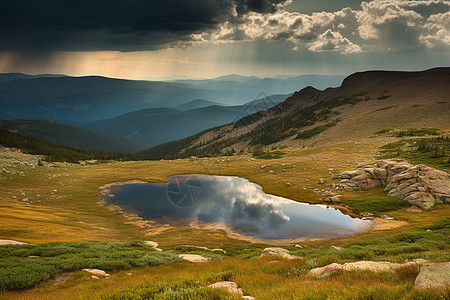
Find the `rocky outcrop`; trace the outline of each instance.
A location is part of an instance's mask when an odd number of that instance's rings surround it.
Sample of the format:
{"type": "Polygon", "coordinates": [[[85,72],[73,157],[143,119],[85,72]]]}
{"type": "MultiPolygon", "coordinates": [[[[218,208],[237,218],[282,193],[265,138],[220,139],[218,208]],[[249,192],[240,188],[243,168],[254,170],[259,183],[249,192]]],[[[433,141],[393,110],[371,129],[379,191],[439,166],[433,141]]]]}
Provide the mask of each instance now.
{"type": "Polygon", "coordinates": [[[415,266],[426,263],[426,260],[418,259],[413,261],[404,263],[402,264],[386,262],[363,261],[341,264],[333,263],[323,267],[311,269],[308,274],[311,275],[320,276],[328,273],[329,274],[335,272],[339,270],[347,271],[360,270],[368,270],[376,272],[394,270],[403,267],[415,266]]]}
{"type": "Polygon", "coordinates": [[[270,248],[265,248],[259,258],[271,256],[279,257],[287,259],[298,259],[301,257],[294,256],[289,254],[289,252],[287,249],[275,247],[268,247],[270,248]]]}
{"type": "Polygon", "coordinates": [[[415,284],[415,288],[432,288],[437,289],[444,288],[448,286],[450,287],[450,262],[446,262],[442,263],[432,263],[424,264],[421,269],[419,274],[416,279],[415,284]]]}
{"type": "Polygon", "coordinates": [[[402,160],[380,160],[375,163],[356,170],[343,172],[336,177],[340,179],[339,186],[344,189],[359,190],[365,190],[379,186],[385,186],[385,191],[388,191],[388,196],[405,200],[414,205],[423,209],[428,209],[438,203],[450,203],[450,174],[425,165],[414,165],[402,160]]]}

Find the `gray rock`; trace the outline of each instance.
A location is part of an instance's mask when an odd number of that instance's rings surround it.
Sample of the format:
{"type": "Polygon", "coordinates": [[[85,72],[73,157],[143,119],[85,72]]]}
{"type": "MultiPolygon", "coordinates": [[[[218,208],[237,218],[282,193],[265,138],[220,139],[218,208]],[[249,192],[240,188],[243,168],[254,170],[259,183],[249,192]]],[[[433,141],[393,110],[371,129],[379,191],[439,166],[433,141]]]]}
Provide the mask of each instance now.
{"type": "Polygon", "coordinates": [[[235,282],[227,281],[221,281],[223,282],[219,282],[209,285],[208,286],[208,287],[213,288],[221,288],[225,289],[231,294],[239,294],[240,296],[244,296],[243,295],[242,289],[238,288],[237,284],[235,282]]]}
{"type": "Polygon", "coordinates": [[[432,263],[424,264],[420,270],[420,272],[416,279],[414,287],[417,288],[426,288],[441,289],[450,286],[450,262],[445,262],[441,263],[432,263]]]}
{"type": "Polygon", "coordinates": [[[319,276],[325,273],[332,273],[341,270],[346,271],[367,270],[375,272],[388,271],[394,270],[399,268],[413,266],[417,266],[426,263],[426,260],[418,259],[413,261],[404,263],[402,264],[386,262],[362,261],[348,263],[342,264],[333,263],[329,265],[322,267],[313,269],[309,271],[308,275],[312,275],[319,276]]]}
{"type": "Polygon", "coordinates": [[[287,259],[300,259],[300,257],[294,256],[289,254],[289,252],[287,249],[275,247],[268,247],[270,248],[265,248],[260,256],[260,258],[269,256],[281,257],[287,259]]]}
{"type": "Polygon", "coordinates": [[[390,197],[394,197],[405,200],[422,209],[428,209],[439,203],[450,203],[450,174],[425,165],[419,165],[415,166],[410,164],[405,161],[393,160],[378,160],[376,164],[367,166],[356,170],[344,172],[337,176],[340,180],[339,185],[342,189],[353,190],[366,190],[378,186],[384,186],[390,197]]]}

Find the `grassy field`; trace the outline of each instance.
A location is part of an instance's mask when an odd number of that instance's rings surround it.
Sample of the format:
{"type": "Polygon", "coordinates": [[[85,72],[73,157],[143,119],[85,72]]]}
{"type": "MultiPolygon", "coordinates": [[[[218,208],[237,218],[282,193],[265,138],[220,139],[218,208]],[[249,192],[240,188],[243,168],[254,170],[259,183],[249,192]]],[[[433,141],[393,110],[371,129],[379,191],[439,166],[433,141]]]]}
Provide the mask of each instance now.
{"type": "MultiPolygon", "coordinates": [[[[402,262],[406,259],[423,258],[433,261],[449,261],[449,223],[445,220],[450,214],[449,205],[440,205],[421,213],[409,212],[403,204],[387,197],[381,189],[359,192],[342,192],[343,210],[349,213],[367,211],[391,215],[396,221],[382,220],[373,230],[342,239],[304,241],[300,250],[294,247],[294,243],[280,243],[294,254],[306,259],[291,261],[268,259],[255,259],[269,243],[255,243],[230,237],[222,230],[207,228],[169,228],[165,230],[111,211],[97,203],[98,187],[109,183],[131,180],[165,182],[169,176],[177,174],[202,173],[243,177],[262,186],[265,192],[304,202],[319,203],[321,196],[314,194],[314,189],[322,189],[333,182],[332,175],[374,162],[377,158],[379,146],[398,141],[397,137],[379,136],[356,142],[302,149],[283,149],[283,157],[271,159],[255,158],[248,154],[210,158],[163,161],[129,162],[77,165],[62,163],[46,163],[38,167],[38,157],[0,150],[0,238],[38,244],[59,242],[69,248],[92,240],[95,244],[150,240],[158,242],[163,250],[178,253],[193,253],[211,255],[211,252],[186,248],[181,245],[192,245],[224,249],[228,253],[211,262],[201,265],[185,262],[178,262],[165,265],[144,267],[137,263],[130,267],[110,268],[104,265],[97,265],[112,271],[109,279],[94,280],[79,268],[93,266],[81,263],[71,268],[62,268],[60,258],[40,259],[55,268],[55,273],[49,272],[49,280],[37,284],[34,288],[23,291],[4,291],[0,293],[0,299],[133,299],[226,299],[226,293],[205,288],[206,284],[222,280],[234,280],[247,294],[259,299],[397,299],[441,299],[450,296],[449,291],[431,292],[417,291],[412,289],[417,270],[402,270],[382,273],[358,272],[339,273],[320,280],[306,275],[311,268],[334,262],[342,262],[366,259],[402,262]],[[328,250],[331,245],[345,247],[343,252],[328,250]],[[324,184],[319,184],[319,178],[323,178],[324,184]]],[[[137,261],[152,251],[139,247],[126,250],[134,253],[137,261]]],[[[13,260],[0,256],[0,264],[8,265],[13,260]]],[[[98,249],[98,257],[109,257],[98,249]]],[[[23,253],[20,261],[33,254],[23,253]]]]}

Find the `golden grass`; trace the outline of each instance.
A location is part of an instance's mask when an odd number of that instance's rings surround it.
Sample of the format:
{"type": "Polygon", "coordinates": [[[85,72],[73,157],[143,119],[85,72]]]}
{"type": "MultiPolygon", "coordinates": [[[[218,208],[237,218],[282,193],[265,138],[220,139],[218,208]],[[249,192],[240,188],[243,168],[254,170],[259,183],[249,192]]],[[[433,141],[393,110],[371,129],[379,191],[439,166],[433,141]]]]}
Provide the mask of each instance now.
{"type": "MultiPolygon", "coordinates": [[[[157,241],[164,250],[186,244],[216,248],[232,247],[246,253],[265,247],[229,237],[223,230],[191,228],[173,228],[160,232],[153,232],[143,229],[122,215],[116,214],[97,203],[98,188],[108,183],[135,180],[165,182],[169,176],[177,174],[202,173],[243,177],[262,186],[265,192],[303,202],[318,203],[320,197],[312,191],[316,188],[320,189],[332,182],[331,175],[373,162],[380,143],[379,139],[368,139],[357,143],[353,142],[305,149],[285,149],[283,158],[270,160],[258,159],[253,160],[250,155],[191,160],[187,159],[170,161],[128,162],[80,166],[70,165],[54,167],[18,168],[26,173],[22,176],[0,174],[0,238],[17,240],[31,243],[89,241],[123,241],[136,239],[157,241]],[[325,186],[318,183],[318,178],[324,178],[325,186]]],[[[316,299],[326,297],[332,299],[359,298],[365,295],[402,295],[411,295],[412,280],[395,281],[390,274],[377,275],[356,273],[342,274],[321,280],[305,276],[305,267],[297,268],[296,264],[305,264],[301,261],[295,262],[284,261],[272,263],[266,260],[249,261],[245,259],[228,258],[222,261],[199,265],[184,262],[168,266],[135,269],[112,274],[111,279],[93,280],[86,274],[79,272],[64,275],[70,278],[63,283],[47,282],[31,290],[20,292],[3,292],[0,297],[10,299],[95,299],[140,284],[150,284],[159,280],[181,279],[198,277],[216,279],[218,273],[231,271],[231,278],[243,288],[245,293],[260,299],[316,299]]],[[[374,230],[342,239],[302,242],[303,247],[324,249],[331,246],[381,237],[389,237],[435,223],[450,215],[450,206],[439,205],[429,211],[418,213],[409,212],[404,209],[387,213],[396,219],[407,222],[407,225],[384,230],[374,230]]],[[[342,193],[343,198],[356,198],[386,196],[380,188],[368,191],[342,193]]]]}

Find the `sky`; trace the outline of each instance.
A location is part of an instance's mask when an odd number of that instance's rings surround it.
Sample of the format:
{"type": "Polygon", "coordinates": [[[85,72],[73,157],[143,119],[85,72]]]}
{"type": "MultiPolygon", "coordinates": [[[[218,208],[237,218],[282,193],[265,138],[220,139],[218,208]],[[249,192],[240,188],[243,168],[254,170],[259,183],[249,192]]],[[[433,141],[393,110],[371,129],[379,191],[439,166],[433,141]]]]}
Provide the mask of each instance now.
{"type": "Polygon", "coordinates": [[[450,65],[450,1],[438,0],[247,0],[95,0],[62,1],[58,0],[0,0],[0,72],[19,72],[31,74],[53,73],[77,76],[92,75],[137,79],[209,78],[230,74],[253,75],[264,77],[282,74],[294,75],[309,74],[347,75],[354,72],[374,69],[395,70],[418,70],[450,65]]]}

